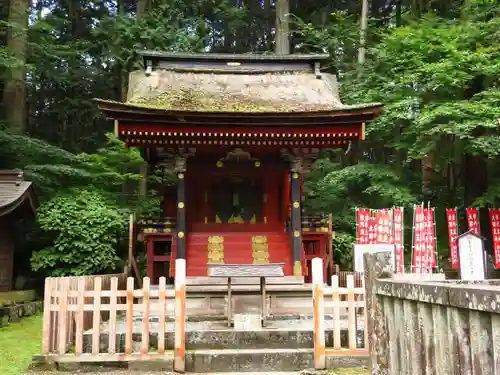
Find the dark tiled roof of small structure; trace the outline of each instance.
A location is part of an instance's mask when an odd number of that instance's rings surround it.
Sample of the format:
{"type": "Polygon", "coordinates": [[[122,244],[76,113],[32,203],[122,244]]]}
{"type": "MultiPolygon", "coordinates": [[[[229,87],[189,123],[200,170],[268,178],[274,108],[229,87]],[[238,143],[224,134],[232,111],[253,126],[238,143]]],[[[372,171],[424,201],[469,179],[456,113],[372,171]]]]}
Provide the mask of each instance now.
{"type": "Polygon", "coordinates": [[[276,114],[302,114],[320,112],[324,115],[336,116],[336,112],[347,112],[363,109],[377,113],[381,112],[382,103],[367,103],[355,105],[345,105],[340,100],[336,75],[320,72],[320,64],[328,55],[220,54],[204,53],[206,54],[172,53],[157,51],[137,51],[143,58],[148,71],[133,71],[129,77],[129,89],[126,102],[120,104],[112,101],[98,100],[101,108],[111,104],[114,108],[132,112],[144,109],[171,112],[181,112],[231,114],[253,114],[257,115],[276,114]]]}
{"type": "Polygon", "coordinates": [[[28,202],[34,212],[36,209],[37,202],[35,198],[31,182],[24,180],[23,172],[10,170],[6,171],[0,171],[0,216],[6,215],[14,211],[24,202],[28,202]]]}
{"type": "Polygon", "coordinates": [[[289,54],[285,55],[265,53],[252,53],[238,54],[216,53],[193,53],[171,52],[151,50],[137,50],[136,52],[145,59],[151,58],[152,59],[185,60],[228,60],[251,61],[321,61],[329,58],[329,54],[289,54]]]}

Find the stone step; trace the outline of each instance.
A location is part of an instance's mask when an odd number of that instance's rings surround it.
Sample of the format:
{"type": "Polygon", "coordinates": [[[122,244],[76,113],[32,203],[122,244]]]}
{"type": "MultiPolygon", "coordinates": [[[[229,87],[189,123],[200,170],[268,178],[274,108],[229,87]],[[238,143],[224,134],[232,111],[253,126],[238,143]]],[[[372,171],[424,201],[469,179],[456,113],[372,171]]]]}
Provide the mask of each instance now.
{"type": "Polygon", "coordinates": [[[205,349],[209,350],[220,349],[264,349],[268,348],[277,349],[282,348],[284,349],[313,348],[313,331],[270,330],[250,331],[220,330],[222,331],[209,331],[187,332],[187,349],[205,349]]]}
{"type": "MultiPolygon", "coordinates": [[[[268,349],[272,350],[285,349],[313,349],[313,330],[292,330],[288,329],[247,331],[237,331],[230,329],[226,330],[210,330],[190,331],[186,332],[186,342],[187,350],[218,350],[222,349],[233,350],[239,349],[246,350],[264,350],[268,349]]],[[[174,339],[175,335],[173,331],[165,332],[165,343],[166,349],[174,350],[174,339]]],[[[108,345],[109,339],[107,333],[100,333],[100,352],[104,353],[108,351],[108,345]]],[[[125,333],[117,333],[116,337],[117,349],[118,352],[124,352],[125,348],[125,333]]],[[[84,352],[90,353],[92,344],[92,337],[91,332],[86,332],[84,336],[84,352]]],[[[149,336],[150,348],[153,350],[157,349],[158,337],[157,332],[151,332],[149,336]]],[[[142,335],[138,332],[134,332],[133,337],[133,345],[135,351],[139,351],[142,335]]],[[[348,347],[348,332],[346,327],[341,327],[341,341],[342,347],[348,347]]],[[[325,337],[326,347],[333,347],[333,334],[332,330],[325,330],[325,337]]],[[[364,343],[364,331],[358,327],[357,335],[357,347],[363,347],[364,343]]]]}
{"type": "Polygon", "coordinates": [[[198,373],[225,372],[265,372],[298,371],[310,368],[314,366],[313,349],[289,349],[282,348],[278,349],[230,349],[208,350],[188,350],[186,353],[186,371],[198,373]]]}

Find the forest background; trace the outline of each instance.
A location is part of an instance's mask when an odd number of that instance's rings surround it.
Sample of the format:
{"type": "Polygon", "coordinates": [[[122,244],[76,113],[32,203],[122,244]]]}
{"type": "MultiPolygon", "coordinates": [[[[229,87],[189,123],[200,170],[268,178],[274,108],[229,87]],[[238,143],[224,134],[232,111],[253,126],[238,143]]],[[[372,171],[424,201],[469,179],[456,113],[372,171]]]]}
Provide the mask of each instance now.
{"type": "Polygon", "coordinates": [[[23,253],[33,256],[17,257],[16,270],[30,268],[42,275],[105,273],[122,268],[128,233],[127,218],[128,213],[158,215],[159,201],[157,195],[159,176],[150,174],[147,196],[140,194],[139,171],[145,167],[137,150],[128,150],[112,134],[113,124],[101,117],[92,98],[125,100],[128,72],[141,66],[133,50],[146,48],[170,51],[242,53],[299,53],[328,52],[331,57],[325,69],[338,75],[341,85],[341,96],[344,103],[385,102],[385,113],[367,127],[367,140],[346,150],[324,152],[307,179],[307,211],[334,213],[336,263],[350,268],[355,234],[354,207],[380,208],[405,206],[406,251],[409,255],[413,205],[425,201],[436,208],[439,256],[445,268],[449,257],[444,208],[458,207],[461,227],[465,229],[464,212],[467,206],[482,206],[481,221],[483,234],[490,238],[487,207],[500,207],[500,3],[496,0],[369,0],[235,0],[3,0],[0,9],[0,169],[20,168],[34,183],[41,205],[36,223],[23,222],[18,229],[23,253]]]}

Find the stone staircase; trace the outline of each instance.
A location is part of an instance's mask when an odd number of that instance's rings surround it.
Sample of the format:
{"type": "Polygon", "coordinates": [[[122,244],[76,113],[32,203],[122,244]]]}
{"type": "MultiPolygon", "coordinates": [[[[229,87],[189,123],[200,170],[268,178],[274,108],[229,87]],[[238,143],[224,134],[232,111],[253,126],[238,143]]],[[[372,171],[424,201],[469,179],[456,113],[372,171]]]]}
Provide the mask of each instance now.
{"type": "MultiPolygon", "coordinates": [[[[305,317],[301,319],[272,319],[268,321],[268,327],[251,331],[245,331],[228,328],[225,320],[203,321],[188,321],[186,336],[186,371],[193,373],[250,372],[293,372],[313,368],[313,320],[305,317]]],[[[165,322],[165,344],[167,352],[161,360],[137,361],[129,362],[129,368],[136,370],[171,370],[173,365],[174,335],[174,322],[165,322]]],[[[357,367],[364,364],[361,358],[349,357],[347,353],[345,357],[331,357],[327,367],[357,367]]],[[[157,350],[159,319],[151,317],[150,322],[150,336],[149,340],[150,350],[157,350]]],[[[142,318],[134,318],[133,352],[139,352],[141,345],[142,318]]],[[[125,335],[123,322],[118,325],[116,341],[118,345],[118,352],[124,352],[125,335]]],[[[346,318],[341,318],[341,344],[346,348],[348,332],[346,318]]],[[[327,320],[325,335],[327,347],[332,347],[333,336],[331,320],[327,320]]],[[[100,344],[102,353],[107,351],[108,333],[107,327],[102,327],[100,344]]],[[[84,337],[84,351],[88,352],[91,348],[92,331],[87,331],[84,337]]],[[[359,324],[357,335],[358,346],[363,346],[363,321],[359,324]]]]}
{"type": "Polygon", "coordinates": [[[291,331],[271,329],[257,331],[236,331],[232,330],[222,331],[189,332],[187,338],[186,371],[198,373],[225,372],[256,372],[279,371],[298,371],[313,367],[313,344],[312,331],[291,331]]]}

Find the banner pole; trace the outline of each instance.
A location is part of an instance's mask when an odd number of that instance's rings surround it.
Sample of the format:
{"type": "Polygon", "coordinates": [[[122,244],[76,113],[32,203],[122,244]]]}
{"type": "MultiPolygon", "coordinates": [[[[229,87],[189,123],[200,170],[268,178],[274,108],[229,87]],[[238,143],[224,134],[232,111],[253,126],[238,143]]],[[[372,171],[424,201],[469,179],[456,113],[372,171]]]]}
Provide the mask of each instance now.
{"type": "Polygon", "coordinates": [[[358,232],[359,230],[358,225],[359,227],[358,218],[358,208],[356,207],[354,207],[355,212],[356,232],[356,243],[358,243],[359,239],[359,232],[358,232]]]}
{"type": "Polygon", "coordinates": [[[415,268],[414,255],[414,248],[415,224],[415,219],[416,205],[414,205],[413,210],[412,228],[411,243],[411,264],[410,268],[411,272],[412,273],[416,272],[415,268]]]}
{"type": "Polygon", "coordinates": [[[405,273],[404,260],[404,255],[405,251],[404,242],[405,229],[404,224],[404,208],[403,206],[399,209],[401,209],[401,245],[402,259],[401,258],[403,273],[405,273]]]}

